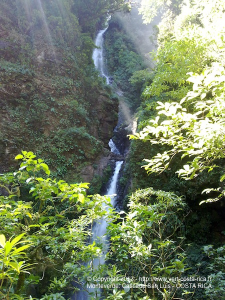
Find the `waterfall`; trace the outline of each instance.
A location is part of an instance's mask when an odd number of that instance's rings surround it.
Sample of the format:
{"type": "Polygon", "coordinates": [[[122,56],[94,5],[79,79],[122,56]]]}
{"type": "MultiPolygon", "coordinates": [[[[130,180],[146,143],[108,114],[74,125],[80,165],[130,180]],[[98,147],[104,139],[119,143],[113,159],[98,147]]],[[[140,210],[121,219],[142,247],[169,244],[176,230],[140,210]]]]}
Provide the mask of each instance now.
{"type": "MultiPolygon", "coordinates": [[[[93,269],[97,268],[99,265],[103,265],[105,263],[105,259],[109,246],[106,235],[107,229],[107,220],[103,218],[100,221],[94,225],[92,231],[93,235],[92,236],[92,242],[100,240],[103,247],[102,254],[100,257],[93,260],[92,265],[93,269]]],[[[96,68],[99,71],[100,75],[106,79],[107,84],[109,84],[109,77],[105,73],[103,51],[103,44],[104,40],[103,36],[106,31],[108,27],[99,31],[96,38],[95,43],[98,48],[94,49],[92,57],[96,68]]],[[[111,205],[115,206],[116,197],[117,189],[117,184],[121,167],[122,167],[123,161],[116,161],[115,168],[113,174],[109,182],[109,186],[107,190],[105,195],[109,196],[111,200],[111,205]]],[[[80,291],[73,296],[72,299],[85,300],[90,299],[87,292],[80,291]]],[[[112,153],[116,155],[122,155],[118,149],[112,139],[110,139],[109,144],[112,153]]],[[[89,288],[88,291],[97,294],[97,296],[101,296],[101,291],[98,289],[89,288]]]]}
{"type": "MultiPolygon", "coordinates": [[[[93,241],[99,239],[97,238],[101,238],[101,241],[103,245],[103,251],[104,255],[101,256],[101,257],[94,260],[93,265],[96,266],[100,264],[104,264],[105,260],[105,254],[107,253],[108,247],[107,239],[106,238],[107,220],[101,218],[100,222],[95,224],[93,228],[93,241]]],[[[119,173],[119,172],[123,163],[123,161],[117,161],[116,164],[113,176],[111,178],[110,182],[109,187],[105,195],[110,197],[111,201],[111,203],[114,207],[115,203],[116,195],[117,187],[116,189],[119,173]]]]}
{"type": "MultiPolygon", "coordinates": [[[[105,263],[105,256],[108,250],[109,245],[108,244],[106,235],[107,227],[107,221],[103,217],[98,224],[97,222],[93,228],[93,241],[100,239],[103,246],[103,254],[98,258],[93,261],[93,267],[97,269],[97,266],[105,263]]],[[[103,52],[104,34],[109,27],[99,31],[96,38],[95,43],[98,48],[95,48],[93,52],[93,56],[92,56],[96,69],[99,71],[100,75],[106,79],[107,84],[109,84],[109,77],[105,73],[103,52]]],[[[120,170],[124,161],[117,161],[113,175],[110,180],[109,186],[105,195],[109,195],[111,199],[111,203],[114,207],[115,204],[117,188],[117,184],[120,170]]],[[[112,139],[110,139],[109,144],[112,153],[117,154],[115,155],[120,155],[120,153],[112,139]]],[[[96,291],[100,297],[100,291],[96,291]]]]}
{"type": "Polygon", "coordinates": [[[94,49],[93,53],[92,58],[94,62],[95,68],[99,71],[100,75],[106,79],[106,83],[108,84],[110,83],[109,78],[105,73],[104,59],[103,54],[103,46],[104,40],[103,36],[106,31],[109,28],[107,27],[104,29],[99,31],[99,33],[98,33],[95,41],[95,45],[98,47],[94,49]]]}
{"type": "Polygon", "coordinates": [[[109,142],[109,146],[110,148],[112,153],[119,155],[121,155],[120,151],[118,149],[112,139],[111,138],[109,142]]]}

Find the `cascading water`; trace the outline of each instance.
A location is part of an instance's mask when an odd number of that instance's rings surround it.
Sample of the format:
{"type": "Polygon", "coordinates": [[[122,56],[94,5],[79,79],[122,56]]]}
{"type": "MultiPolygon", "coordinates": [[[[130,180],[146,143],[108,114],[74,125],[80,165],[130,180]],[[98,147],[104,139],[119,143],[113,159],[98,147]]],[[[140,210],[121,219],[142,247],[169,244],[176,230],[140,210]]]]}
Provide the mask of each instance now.
{"type": "MultiPolygon", "coordinates": [[[[101,219],[99,223],[96,223],[93,229],[93,240],[97,241],[100,237],[103,248],[103,254],[99,258],[94,260],[93,265],[94,268],[105,263],[105,256],[108,250],[108,244],[106,235],[107,225],[107,220],[101,219]]],[[[103,52],[104,34],[108,27],[106,29],[100,30],[96,38],[95,43],[98,48],[93,51],[93,55],[92,57],[96,68],[100,73],[100,75],[106,79],[107,84],[109,84],[109,77],[105,74],[104,61],[103,52]]],[[[107,191],[105,195],[109,195],[111,199],[111,203],[114,207],[115,204],[117,188],[117,183],[119,174],[123,161],[117,161],[116,164],[113,176],[112,177],[107,191]]],[[[116,155],[120,155],[120,153],[113,141],[110,138],[109,145],[112,153],[116,155]]],[[[100,291],[94,291],[98,294],[100,294],[100,291]]]]}
{"type": "MultiPolygon", "coordinates": [[[[97,268],[99,265],[103,265],[105,262],[106,253],[108,252],[109,245],[106,234],[107,228],[107,220],[103,218],[99,221],[100,222],[95,224],[92,231],[93,235],[92,237],[92,241],[99,241],[99,238],[102,245],[102,252],[101,256],[95,259],[94,258],[93,265],[92,264],[93,269],[97,268]]],[[[109,187],[105,195],[106,195],[110,196],[111,202],[111,203],[114,207],[115,203],[117,187],[117,183],[119,174],[119,172],[123,163],[123,161],[117,161],[116,164],[115,168],[114,173],[110,181],[109,187]]],[[[101,296],[101,292],[99,289],[93,288],[89,288],[89,292],[91,292],[95,294],[95,296],[101,296]]]]}
{"type": "Polygon", "coordinates": [[[103,36],[106,31],[108,28],[108,27],[104,29],[99,31],[99,33],[98,33],[95,41],[95,45],[98,47],[94,49],[93,53],[92,58],[94,62],[95,68],[98,70],[102,77],[103,77],[106,79],[106,83],[108,84],[110,83],[109,78],[105,73],[105,68],[103,54],[103,46],[104,40],[103,36]]]}
{"type": "Polygon", "coordinates": [[[109,146],[111,150],[111,152],[117,155],[121,155],[120,151],[118,149],[112,139],[110,139],[109,144],[109,146]]]}
{"type": "MultiPolygon", "coordinates": [[[[103,246],[102,255],[94,260],[92,264],[93,269],[97,268],[99,265],[103,265],[105,262],[105,257],[109,247],[106,235],[107,227],[107,221],[103,217],[99,222],[95,224],[92,231],[93,235],[92,238],[92,242],[100,240],[103,246]]],[[[96,38],[95,43],[98,48],[94,49],[92,57],[96,68],[100,73],[100,75],[106,79],[107,84],[110,84],[109,78],[105,73],[103,51],[103,44],[104,40],[103,36],[106,31],[108,27],[106,29],[100,30],[96,38]]],[[[117,161],[116,163],[114,172],[109,183],[109,186],[107,190],[105,195],[109,196],[111,200],[111,205],[115,206],[116,197],[117,189],[117,184],[120,170],[124,161],[117,161]]],[[[85,300],[89,298],[87,292],[83,292],[79,291],[81,292],[76,293],[72,299],[85,300]]],[[[112,153],[116,155],[121,156],[122,155],[111,138],[109,144],[112,153]]],[[[97,289],[89,289],[89,292],[94,292],[96,296],[100,296],[101,292],[97,289]]]]}
{"type": "MultiPolygon", "coordinates": [[[[106,253],[108,249],[108,244],[106,238],[106,236],[107,220],[103,219],[98,223],[97,222],[93,228],[93,241],[96,240],[100,237],[103,245],[103,253],[106,253]]],[[[116,189],[119,173],[119,172],[123,163],[123,161],[117,161],[116,164],[113,176],[112,176],[109,187],[105,195],[109,195],[111,199],[111,203],[114,207],[115,203],[115,199],[116,197],[117,187],[116,189]]],[[[96,266],[100,264],[104,264],[105,260],[105,255],[103,255],[99,258],[94,260],[93,265],[96,266]]]]}

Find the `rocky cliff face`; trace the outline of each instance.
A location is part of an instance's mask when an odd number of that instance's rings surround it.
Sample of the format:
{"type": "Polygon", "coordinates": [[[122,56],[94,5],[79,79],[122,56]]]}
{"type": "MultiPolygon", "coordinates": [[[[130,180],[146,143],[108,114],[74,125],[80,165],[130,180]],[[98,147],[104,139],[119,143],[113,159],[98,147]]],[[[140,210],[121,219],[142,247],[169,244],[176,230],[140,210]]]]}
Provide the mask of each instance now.
{"type": "Polygon", "coordinates": [[[102,80],[95,71],[91,56],[94,44],[87,34],[81,34],[76,16],[71,13],[70,1],[62,1],[60,6],[57,2],[49,1],[29,1],[3,0],[0,4],[0,129],[0,172],[9,171],[14,164],[14,156],[24,150],[33,151],[40,157],[44,158],[56,175],[65,177],[70,180],[79,179],[83,169],[93,165],[103,157],[109,155],[106,149],[117,120],[117,111],[118,105],[117,100],[112,97],[110,90],[105,88],[102,80]]]}

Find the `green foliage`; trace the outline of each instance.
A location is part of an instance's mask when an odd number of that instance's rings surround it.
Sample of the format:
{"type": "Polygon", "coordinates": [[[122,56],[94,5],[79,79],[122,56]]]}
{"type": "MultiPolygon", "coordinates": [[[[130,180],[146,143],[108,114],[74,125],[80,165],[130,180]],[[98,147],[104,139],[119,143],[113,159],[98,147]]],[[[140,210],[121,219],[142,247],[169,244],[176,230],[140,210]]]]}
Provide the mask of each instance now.
{"type": "Polygon", "coordinates": [[[67,299],[63,297],[62,293],[55,293],[57,294],[52,294],[48,296],[44,296],[44,297],[40,299],[42,300],[63,300],[67,299]]]}
{"type": "Polygon", "coordinates": [[[150,71],[149,69],[146,69],[144,70],[135,71],[132,76],[131,76],[129,80],[132,85],[133,86],[134,86],[141,92],[143,91],[141,90],[151,83],[154,76],[150,71]]]}
{"type": "MultiPolygon", "coordinates": [[[[172,159],[178,154],[182,154],[181,159],[188,156],[189,159],[182,168],[176,172],[185,179],[192,179],[205,170],[211,171],[217,166],[214,161],[224,158],[224,140],[222,132],[224,132],[224,93],[225,89],[224,80],[224,68],[215,63],[212,67],[204,71],[201,75],[193,74],[187,81],[193,82],[193,91],[188,92],[186,97],[181,100],[180,103],[167,103],[158,102],[158,116],[149,122],[154,125],[145,127],[141,132],[136,135],[139,139],[148,140],[153,144],[167,145],[171,148],[163,153],[159,153],[150,160],[146,160],[147,164],[144,168],[149,172],[161,172],[168,168],[172,159]]],[[[210,192],[207,188],[206,192],[210,192]]],[[[219,197],[223,197],[223,193],[219,197]]],[[[220,180],[223,181],[223,176],[220,180]]]]}
{"type": "Polygon", "coordinates": [[[42,299],[63,299],[69,290],[74,291],[70,282],[75,281],[82,283],[92,270],[89,264],[81,266],[81,262],[87,263],[91,261],[101,253],[101,246],[87,243],[91,235],[91,229],[94,221],[106,215],[106,211],[102,207],[103,203],[110,207],[109,201],[98,195],[92,196],[86,196],[87,183],[69,184],[62,180],[58,181],[51,179],[49,169],[42,159],[37,159],[35,155],[31,152],[22,151],[22,153],[16,156],[16,160],[22,160],[19,170],[13,173],[1,175],[1,188],[5,190],[7,196],[0,196],[0,227],[2,228],[0,237],[1,279],[1,293],[11,299],[17,297],[23,299],[33,295],[29,293],[31,283],[36,283],[39,291],[38,296],[42,299]],[[73,265],[73,270],[69,267],[73,265]],[[28,276],[29,271],[32,275],[28,276]]]}
{"type": "Polygon", "coordinates": [[[181,40],[172,40],[166,43],[163,48],[159,49],[155,58],[158,61],[152,84],[146,88],[143,94],[144,97],[147,98],[154,96],[160,96],[160,100],[166,97],[170,97],[170,99],[178,100],[183,98],[189,90],[189,86],[186,81],[188,77],[188,72],[192,72],[196,73],[201,71],[203,67],[207,62],[204,52],[205,52],[205,46],[203,42],[201,44],[193,39],[188,39],[184,38],[181,40]]]}
{"type": "Polygon", "coordinates": [[[126,6],[126,4],[124,4],[124,0],[116,0],[112,1],[108,0],[99,0],[95,1],[89,0],[77,0],[79,1],[74,1],[73,5],[72,10],[78,17],[80,26],[81,26],[83,31],[86,32],[91,32],[94,34],[96,29],[96,25],[101,21],[106,18],[107,14],[111,14],[116,11],[120,9],[124,6],[126,6]]]}
{"type": "Polygon", "coordinates": [[[150,23],[157,14],[158,13],[158,9],[165,4],[166,0],[157,1],[147,0],[142,0],[141,2],[141,6],[139,10],[139,11],[143,16],[144,23],[150,23]]]}
{"type": "Polygon", "coordinates": [[[24,250],[28,249],[31,245],[30,241],[22,240],[21,239],[23,238],[24,234],[20,234],[10,241],[10,240],[6,241],[5,235],[1,234],[0,237],[0,245],[2,249],[0,249],[0,255],[1,267],[0,274],[1,272],[0,279],[1,279],[0,288],[2,288],[4,281],[8,282],[8,283],[13,281],[21,272],[26,272],[28,271],[26,270],[30,268],[30,265],[26,263],[25,258],[26,260],[26,255],[24,251],[24,250]],[[24,245],[18,245],[22,243],[24,245]]]}
{"type": "Polygon", "coordinates": [[[129,104],[133,109],[137,107],[139,100],[140,87],[135,84],[135,78],[134,80],[134,84],[131,84],[130,79],[133,76],[134,72],[141,71],[144,67],[144,62],[142,57],[138,54],[137,54],[133,43],[126,33],[121,24],[119,19],[115,16],[110,20],[108,29],[105,36],[105,44],[106,54],[107,66],[109,73],[113,78],[113,84],[123,91],[124,97],[129,104]]]}
{"type": "MultiPolygon", "coordinates": [[[[155,70],[148,75],[153,77],[142,94],[143,102],[138,111],[138,133],[133,136],[127,169],[132,175],[132,182],[131,191],[136,195],[135,189],[149,186],[182,196],[192,208],[186,219],[179,222],[183,228],[182,237],[186,236],[188,245],[181,247],[185,252],[180,266],[184,265],[184,275],[210,276],[210,288],[203,289],[175,291],[174,296],[166,292],[159,295],[155,299],[213,299],[224,299],[224,249],[221,245],[224,241],[223,203],[224,197],[224,174],[223,170],[224,160],[224,64],[224,25],[221,21],[224,16],[224,3],[217,1],[213,4],[207,0],[200,3],[196,1],[183,1],[179,11],[171,8],[163,15],[163,20],[159,27],[159,47],[157,53],[152,55],[156,60],[155,70]],[[143,168],[148,172],[148,176],[143,174],[143,168]],[[198,205],[205,202],[214,202],[209,204],[198,205]]],[[[137,216],[133,210],[135,220],[138,225],[146,220],[139,210],[137,216]],[[139,215],[143,217],[138,219],[139,215]]],[[[134,84],[139,84],[138,73],[137,78],[133,77],[134,84]]],[[[134,239],[129,245],[131,250],[135,244],[134,239]]],[[[128,222],[125,216],[122,226],[128,222]]],[[[147,4],[153,1],[142,1],[147,4]]],[[[118,233],[118,244],[121,238],[118,233]]],[[[127,244],[124,238],[122,245],[127,244]]],[[[142,228],[137,227],[141,233],[142,228]]],[[[122,257],[123,264],[126,259],[122,257]]],[[[177,250],[174,242],[174,250],[177,250]]],[[[127,268],[124,263],[123,269],[127,268]]]]}
{"type": "Polygon", "coordinates": [[[141,0],[141,5],[139,9],[140,14],[141,13],[145,24],[150,23],[158,14],[160,9],[164,8],[165,10],[165,7],[177,12],[178,10],[179,12],[179,6],[182,1],[180,0],[166,1],[168,0],[160,0],[156,1],[150,0],[141,0]]]}
{"type": "Polygon", "coordinates": [[[165,276],[168,280],[167,284],[169,284],[169,278],[174,277],[180,277],[185,271],[185,254],[182,250],[182,245],[184,237],[183,226],[183,220],[186,208],[181,199],[174,194],[161,191],[155,191],[151,188],[137,191],[130,198],[128,205],[130,211],[124,216],[125,212],[121,212],[121,218],[117,219],[117,222],[109,225],[108,230],[111,237],[111,245],[109,255],[110,259],[117,264],[120,270],[121,274],[132,279],[131,283],[138,286],[135,290],[131,289],[126,292],[125,300],[131,297],[140,299],[145,296],[158,299],[171,299],[176,293],[177,287],[171,283],[170,289],[161,289],[153,284],[153,288],[141,288],[140,284],[147,284],[143,278],[140,283],[140,278],[161,277],[165,276]]]}
{"type": "MultiPolygon", "coordinates": [[[[168,11],[159,27],[160,47],[155,55],[157,63],[151,84],[147,86],[143,94],[144,101],[139,111],[139,127],[140,133],[135,136],[145,141],[150,141],[151,146],[146,158],[146,169],[150,172],[156,172],[162,180],[166,179],[164,189],[168,190],[171,180],[176,181],[177,189],[174,185],[172,190],[181,193],[182,179],[178,179],[174,173],[176,172],[184,179],[196,179],[194,184],[198,190],[192,188],[190,183],[186,183],[185,197],[190,186],[193,195],[205,189],[205,194],[210,192],[214,196],[208,201],[216,200],[224,196],[219,179],[223,180],[222,174],[223,144],[223,113],[224,75],[223,64],[224,54],[221,50],[224,44],[222,35],[223,25],[219,21],[224,14],[222,1],[216,1],[214,8],[207,0],[200,3],[187,1],[182,3],[180,12],[175,15],[168,11]],[[212,189],[208,189],[207,178],[212,184],[212,189]],[[166,21],[168,16],[172,17],[166,28],[166,21]],[[197,177],[198,173],[202,175],[197,177]]],[[[204,196],[200,197],[205,200],[204,196]]]]}
{"type": "MultiPolygon", "coordinates": [[[[19,149],[25,149],[28,145],[31,150],[45,159],[51,168],[55,176],[67,176],[68,180],[74,179],[76,172],[76,181],[80,177],[80,173],[85,164],[93,164],[102,151],[105,140],[109,139],[116,124],[116,113],[112,114],[111,107],[116,110],[109,88],[105,94],[106,102],[100,96],[104,87],[103,82],[96,71],[92,59],[94,44],[92,37],[93,32],[82,32],[78,22],[78,15],[74,14],[72,8],[75,2],[70,0],[57,1],[19,1],[2,1],[0,5],[0,18],[4,35],[0,43],[1,63],[0,71],[1,75],[1,105],[2,109],[0,114],[1,120],[0,125],[1,129],[0,144],[2,170],[8,171],[14,163],[14,157],[19,149]],[[107,133],[101,134],[100,119],[112,118],[107,133]],[[97,112],[102,106],[101,115],[97,112]]],[[[98,5],[115,7],[120,1],[104,3],[100,0],[98,5]]],[[[93,15],[93,21],[97,24],[99,17],[93,15]]],[[[90,5],[85,8],[89,14],[90,5]]]]}
{"type": "Polygon", "coordinates": [[[208,245],[203,247],[203,251],[211,260],[210,264],[206,268],[210,270],[210,274],[209,276],[211,279],[212,284],[213,294],[208,290],[206,290],[206,296],[211,298],[212,299],[221,299],[224,297],[225,279],[225,270],[224,265],[225,261],[225,248],[224,246],[216,248],[216,250],[212,245],[208,245]]]}

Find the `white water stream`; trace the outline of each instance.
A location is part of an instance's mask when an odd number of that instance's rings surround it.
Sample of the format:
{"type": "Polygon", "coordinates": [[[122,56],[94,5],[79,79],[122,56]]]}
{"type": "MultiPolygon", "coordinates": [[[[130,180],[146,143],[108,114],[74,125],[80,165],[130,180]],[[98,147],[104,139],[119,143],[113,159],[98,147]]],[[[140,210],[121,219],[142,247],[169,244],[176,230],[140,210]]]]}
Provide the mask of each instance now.
{"type": "Polygon", "coordinates": [[[99,31],[99,33],[98,33],[95,41],[95,45],[98,47],[94,49],[93,53],[92,58],[94,62],[95,68],[99,71],[100,75],[106,79],[106,83],[109,84],[109,78],[106,74],[105,71],[105,67],[103,54],[103,50],[104,38],[103,36],[106,31],[108,28],[108,27],[104,29],[99,31]]]}
{"type": "MultiPolygon", "coordinates": [[[[93,241],[97,241],[100,240],[103,246],[102,255],[98,259],[96,258],[93,262],[93,268],[97,268],[99,265],[103,265],[105,262],[105,257],[109,247],[106,234],[107,228],[107,220],[101,219],[99,223],[96,223],[93,229],[93,241]]],[[[100,75],[106,79],[107,84],[109,84],[109,78],[105,72],[104,61],[103,50],[104,38],[104,34],[108,27],[104,29],[99,31],[96,38],[95,43],[98,48],[95,48],[93,52],[93,56],[92,56],[96,69],[99,71],[100,75]]],[[[118,177],[123,161],[117,161],[115,169],[112,177],[111,178],[109,186],[105,195],[109,195],[111,199],[111,203],[114,207],[116,198],[118,177]]],[[[115,154],[120,155],[120,153],[113,141],[110,138],[109,145],[111,151],[115,154]]],[[[95,293],[100,297],[100,291],[95,289],[95,293]]]]}
{"type": "MultiPolygon", "coordinates": [[[[92,231],[93,235],[92,241],[96,241],[100,240],[103,246],[103,253],[100,257],[95,259],[93,263],[94,268],[100,265],[105,263],[105,256],[108,250],[109,245],[108,244],[106,235],[107,225],[107,220],[105,219],[101,219],[100,222],[95,224],[92,231]]],[[[105,195],[108,195],[111,199],[111,203],[114,207],[115,201],[117,189],[117,184],[119,173],[120,170],[123,163],[123,161],[117,161],[113,176],[112,176],[109,187],[105,195]]],[[[104,207],[104,208],[108,209],[105,207],[104,207]]]]}
{"type": "MultiPolygon", "coordinates": [[[[98,242],[100,241],[103,247],[102,254],[99,258],[94,259],[92,266],[95,270],[99,265],[103,265],[105,263],[105,259],[109,246],[107,239],[106,233],[107,229],[107,219],[102,218],[99,222],[95,224],[92,231],[93,235],[92,238],[92,242],[94,241],[98,242]]],[[[106,27],[104,30],[100,30],[96,38],[95,43],[98,48],[94,49],[92,57],[96,68],[99,71],[100,75],[106,79],[107,84],[109,84],[109,77],[105,73],[103,51],[104,38],[103,36],[107,29],[106,27]]],[[[124,161],[117,161],[114,172],[110,180],[108,189],[105,195],[109,196],[111,200],[111,205],[115,206],[116,195],[117,191],[117,184],[120,170],[124,161]]],[[[88,294],[85,292],[80,291],[74,295],[72,299],[85,300],[89,299],[88,294]]],[[[120,153],[113,141],[110,138],[109,145],[112,153],[117,154],[115,155],[120,155],[120,153]]],[[[102,292],[98,289],[94,289],[90,288],[88,292],[94,292],[96,296],[100,296],[102,292]]]]}

